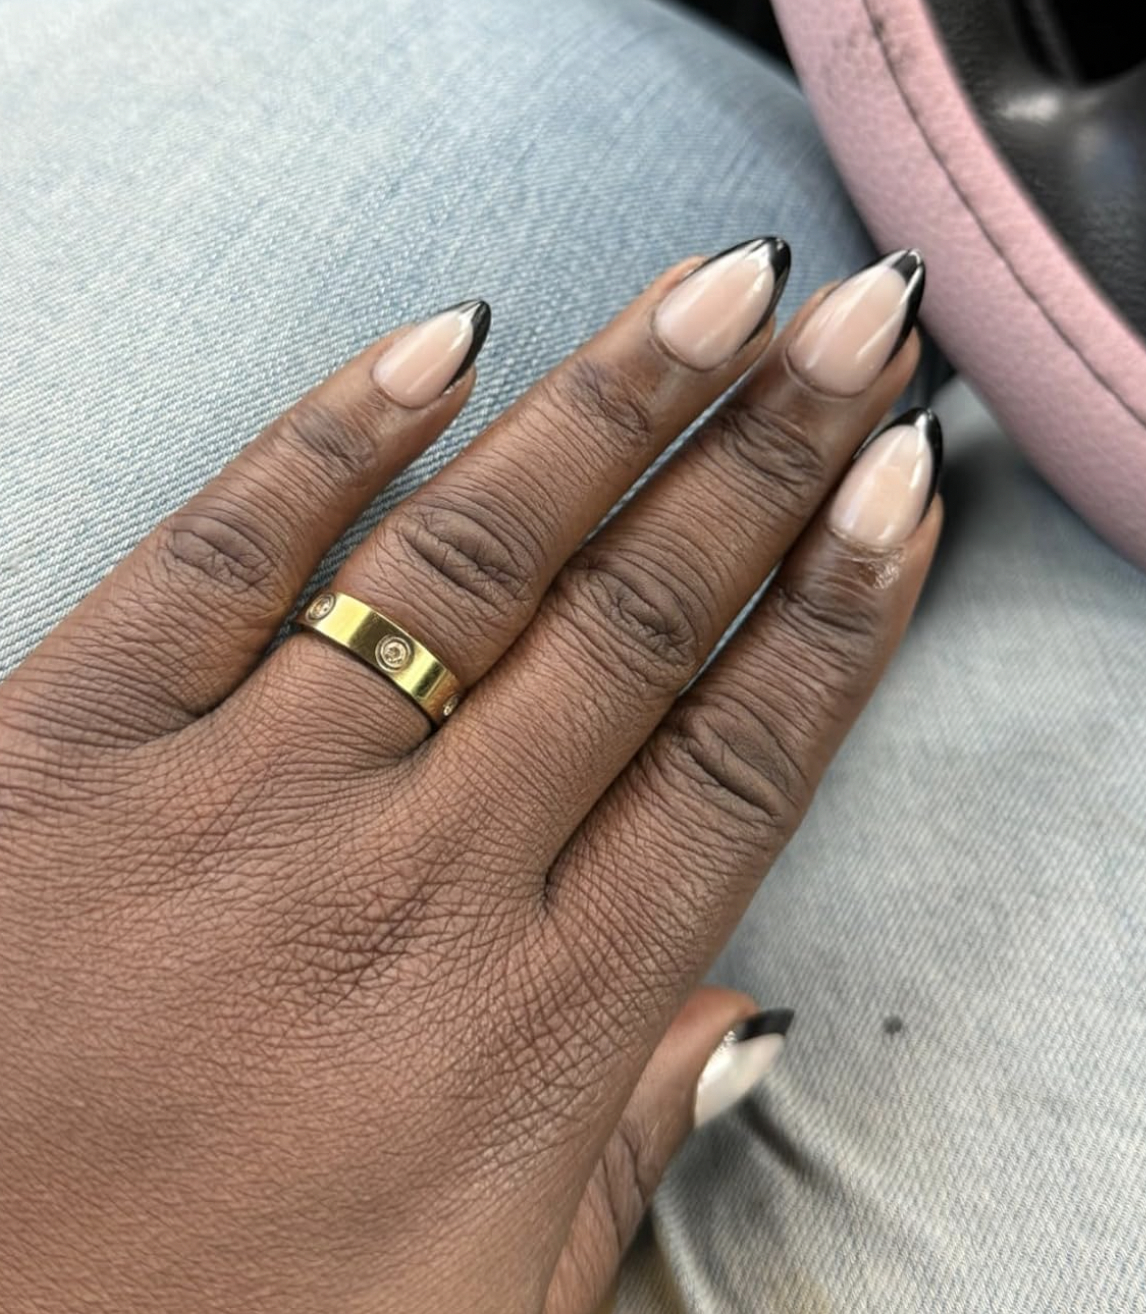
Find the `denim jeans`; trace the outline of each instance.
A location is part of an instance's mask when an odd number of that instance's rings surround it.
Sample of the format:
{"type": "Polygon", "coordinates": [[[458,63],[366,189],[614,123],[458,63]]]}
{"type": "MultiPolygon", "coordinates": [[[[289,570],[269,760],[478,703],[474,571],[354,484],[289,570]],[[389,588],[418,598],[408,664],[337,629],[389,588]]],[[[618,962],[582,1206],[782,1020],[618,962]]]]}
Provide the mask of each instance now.
{"type": "MultiPolygon", "coordinates": [[[[872,254],[796,89],[776,68],[650,0],[7,0],[0,10],[0,606],[0,672],[10,668],[124,551],[307,386],[391,325],[474,295],[495,305],[477,393],[462,419],[374,511],[408,491],[671,261],[763,232],[787,235],[796,255],[786,308],[872,254]]],[[[1010,1314],[1146,1310],[1146,597],[1146,581],[1089,533],[975,409],[953,406],[945,541],[917,619],[882,688],[831,771],[800,834],[771,874],[716,970],[717,978],[798,1013],[783,1064],[744,1107],[695,1136],[672,1169],[619,1287],[619,1310],[816,1312],[998,1311],[1010,1314]]]]}

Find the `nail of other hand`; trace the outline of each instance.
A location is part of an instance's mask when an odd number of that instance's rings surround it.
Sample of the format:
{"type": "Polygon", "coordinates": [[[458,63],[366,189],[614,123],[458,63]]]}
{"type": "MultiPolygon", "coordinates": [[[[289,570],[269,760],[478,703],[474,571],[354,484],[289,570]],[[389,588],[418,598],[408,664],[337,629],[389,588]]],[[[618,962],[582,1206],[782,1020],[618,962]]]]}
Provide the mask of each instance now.
{"type": "Polygon", "coordinates": [[[774,1065],[783,1048],[795,1013],[789,1009],[772,1009],[757,1014],[738,1024],[727,1033],[708,1061],[698,1082],[694,1110],[694,1125],[698,1127],[722,1114],[741,1101],[774,1065]]]}

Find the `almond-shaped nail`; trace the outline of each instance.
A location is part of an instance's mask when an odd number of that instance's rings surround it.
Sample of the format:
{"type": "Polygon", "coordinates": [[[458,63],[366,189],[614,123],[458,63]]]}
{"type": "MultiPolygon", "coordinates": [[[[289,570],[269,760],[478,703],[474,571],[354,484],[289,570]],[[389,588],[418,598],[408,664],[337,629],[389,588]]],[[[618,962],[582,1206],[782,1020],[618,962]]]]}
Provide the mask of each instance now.
{"type": "Polygon", "coordinates": [[[773,1066],[784,1046],[786,1036],[795,1015],[790,1009],[772,1009],[757,1014],[740,1023],[727,1033],[708,1061],[698,1082],[694,1108],[694,1125],[698,1127],[725,1112],[739,1102],[773,1066]]]}
{"type": "Polygon", "coordinates": [[[841,484],[829,508],[828,522],[835,531],[854,541],[876,548],[894,547],[908,538],[920,524],[934,496],[942,460],[942,429],[936,416],[928,410],[913,410],[894,421],[862,448],[841,484]]]}
{"type": "Polygon", "coordinates": [[[912,249],[891,254],[852,276],[829,294],[810,316],[788,349],[788,361],[806,380],[824,392],[844,396],[858,395],[871,385],[903,345],[917,318],[925,283],[925,266],[921,255],[912,249]]]}
{"type": "Polygon", "coordinates": [[[782,238],[766,237],[753,239],[720,253],[696,268],[667,294],[655,311],[654,328],[659,339],[677,359],[697,370],[709,370],[729,359],[757,333],[769,319],[783,291],[790,266],[790,250],[782,238]]]}
{"type": "Polygon", "coordinates": [[[489,304],[480,300],[471,300],[447,309],[410,328],[377,359],[372,370],[374,382],[399,405],[411,409],[424,407],[436,399],[465,374],[483,345],[489,328],[491,314],[489,304]]]}

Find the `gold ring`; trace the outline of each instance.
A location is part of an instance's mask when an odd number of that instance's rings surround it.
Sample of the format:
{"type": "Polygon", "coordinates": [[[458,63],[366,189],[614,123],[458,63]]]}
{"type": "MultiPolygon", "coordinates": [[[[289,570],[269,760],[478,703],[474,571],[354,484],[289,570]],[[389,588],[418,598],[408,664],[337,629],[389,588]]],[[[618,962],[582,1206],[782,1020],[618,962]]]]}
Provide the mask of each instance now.
{"type": "Polygon", "coordinates": [[[334,642],[386,677],[412,699],[437,727],[456,710],[463,693],[461,682],[435,655],[392,620],[360,601],[345,594],[327,590],[315,595],[296,618],[295,623],[334,642]]]}

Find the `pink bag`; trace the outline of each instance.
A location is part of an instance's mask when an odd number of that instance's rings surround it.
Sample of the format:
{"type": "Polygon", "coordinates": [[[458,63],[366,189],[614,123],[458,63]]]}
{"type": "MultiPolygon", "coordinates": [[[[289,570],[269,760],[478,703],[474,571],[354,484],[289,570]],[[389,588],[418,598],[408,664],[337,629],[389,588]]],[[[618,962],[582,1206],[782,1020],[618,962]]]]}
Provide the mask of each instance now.
{"type": "Polygon", "coordinates": [[[918,245],[928,260],[927,327],[1048,480],[1102,534],[1138,564],[1146,566],[1146,65],[1086,85],[1054,77],[1029,56],[1011,5],[997,0],[775,0],[775,9],[798,73],[853,199],[882,246],[918,245]]]}

